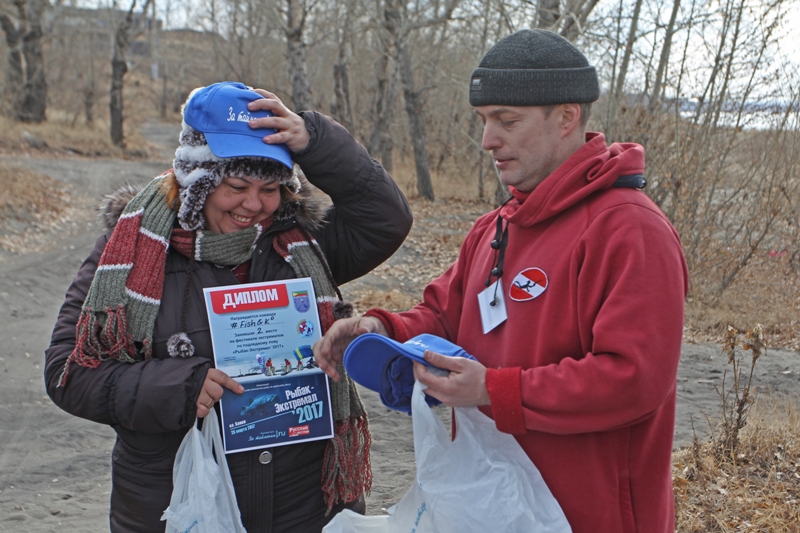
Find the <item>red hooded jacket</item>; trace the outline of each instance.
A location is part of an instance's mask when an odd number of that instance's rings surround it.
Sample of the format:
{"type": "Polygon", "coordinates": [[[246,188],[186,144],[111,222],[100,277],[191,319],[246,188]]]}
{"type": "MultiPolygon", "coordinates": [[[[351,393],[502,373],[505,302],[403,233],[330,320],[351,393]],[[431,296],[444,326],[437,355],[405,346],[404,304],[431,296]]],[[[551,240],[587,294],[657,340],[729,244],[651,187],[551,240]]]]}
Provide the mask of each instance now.
{"type": "Polygon", "coordinates": [[[492,407],[482,410],[494,419],[499,430],[514,434],[543,476],[576,533],[618,532],[667,533],[674,532],[674,501],[671,478],[671,451],[673,442],[677,372],[682,338],[684,301],[688,288],[688,274],[677,233],[655,204],[640,190],[612,187],[619,177],[644,173],[644,149],[635,143],[606,145],[603,135],[589,132],[586,143],[528,195],[512,190],[514,198],[502,207],[478,219],[464,241],[457,262],[425,289],[423,302],[410,311],[394,315],[377,311],[395,340],[403,341],[422,333],[435,333],[460,345],[487,367],[486,381],[492,407]],[[498,214],[509,224],[502,279],[508,320],[484,335],[477,299],[493,266],[495,252],[492,248],[498,214]],[[525,270],[539,285],[529,295],[511,283],[525,270]]]}

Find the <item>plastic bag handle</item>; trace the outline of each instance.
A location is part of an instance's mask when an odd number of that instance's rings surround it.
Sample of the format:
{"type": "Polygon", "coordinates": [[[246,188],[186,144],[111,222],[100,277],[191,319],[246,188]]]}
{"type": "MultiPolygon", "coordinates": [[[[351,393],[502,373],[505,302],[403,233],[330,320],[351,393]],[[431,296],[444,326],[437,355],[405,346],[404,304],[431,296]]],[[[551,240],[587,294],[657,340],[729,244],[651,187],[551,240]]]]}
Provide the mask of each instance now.
{"type": "MultiPolygon", "coordinates": [[[[203,435],[212,451],[220,469],[223,481],[231,479],[221,435],[219,422],[216,410],[212,408],[209,413],[205,418],[202,431],[203,435]]],[[[231,508],[238,512],[238,504],[233,490],[226,491],[231,508]]]]}

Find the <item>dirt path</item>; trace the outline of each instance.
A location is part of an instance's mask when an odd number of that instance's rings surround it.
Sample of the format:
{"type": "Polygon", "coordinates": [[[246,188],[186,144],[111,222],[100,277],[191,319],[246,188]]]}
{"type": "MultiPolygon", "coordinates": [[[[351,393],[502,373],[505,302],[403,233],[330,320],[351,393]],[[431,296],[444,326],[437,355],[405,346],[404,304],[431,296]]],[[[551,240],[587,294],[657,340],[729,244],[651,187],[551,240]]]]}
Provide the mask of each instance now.
{"type": "MultiPolygon", "coordinates": [[[[43,251],[24,255],[0,253],[0,435],[0,531],[63,532],[107,531],[108,502],[110,493],[110,452],[115,436],[110,428],[75,418],[59,410],[46,395],[42,378],[44,350],[67,286],[101,231],[89,206],[125,182],[144,183],[169,166],[178,129],[151,122],[143,128],[144,136],[161,144],[159,162],[107,160],[4,158],[0,164],[24,166],[68,183],[79,193],[78,206],[86,208],[86,215],[54,235],[43,251]]],[[[374,393],[363,393],[370,414],[374,440],[373,459],[375,487],[368,501],[370,513],[379,513],[401,497],[415,475],[410,417],[383,408],[374,393]]],[[[678,380],[678,409],[675,445],[687,444],[692,438],[691,418],[702,435],[706,429],[705,416],[717,416],[719,401],[712,385],[719,382],[727,366],[717,345],[685,345],[678,380]]],[[[757,365],[757,382],[765,388],[796,393],[800,388],[800,355],[793,352],[773,351],[757,365]]],[[[386,289],[391,280],[379,272],[343,287],[345,295],[372,287],[386,289]]],[[[391,259],[396,264],[414,260],[417,254],[404,252],[391,259]]]]}

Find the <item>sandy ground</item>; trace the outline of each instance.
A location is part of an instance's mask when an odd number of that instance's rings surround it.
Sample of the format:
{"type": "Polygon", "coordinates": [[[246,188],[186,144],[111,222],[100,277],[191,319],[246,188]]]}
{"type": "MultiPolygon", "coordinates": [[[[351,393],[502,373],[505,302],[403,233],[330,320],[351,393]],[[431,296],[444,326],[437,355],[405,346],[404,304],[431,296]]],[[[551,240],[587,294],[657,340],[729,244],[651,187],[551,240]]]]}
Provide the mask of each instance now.
{"type": "MultiPolygon", "coordinates": [[[[43,353],[66,288],[101,230],[94,219],[88,216],[60,229],[58,236],[51,236],[41,251],[20,255],[0,252],[0,436],[0,531],[27,532],[82,532],[107,530],[108,501],[110,494],[110,452],[115,434],[110,428],[70,416],[57,408],[46,395],[42,378],[43,353]]],[[[85,197],[77,202],[88,207],[124,182],[145,182],[168,166],[176,131],[153,123],[143,131],[147,138],[165,145],[156,162],[106,160],[2,158],[0,164],[25,166],[70,184],[85,197]]],[[[369,514],[378,514],[401,498],[414,477],[414,457],[410,417],[384,408],[374,392],[361,391],[370,414],[374,444],[372,449],[374,488],[368,499],[369,514]]],[[[708,417],[717,418],[720,398],[712,385],[719,384],[728,366],[718,345],[685,344],[678,379],[678,409],[676,425],[676,448],[691,441],[694,427],[701,436],[707,433],[708,417]]],[[[800,389],[800,353],[772,349],[757,365],[756,380],[762,391],[797,393],[800,389]]],[[[342,288],[346,298],[348,290],[385,282],[368,276],[342,288]]],[[[444,418],[449,418],[447,409],[438,410],[444,418]]]]}

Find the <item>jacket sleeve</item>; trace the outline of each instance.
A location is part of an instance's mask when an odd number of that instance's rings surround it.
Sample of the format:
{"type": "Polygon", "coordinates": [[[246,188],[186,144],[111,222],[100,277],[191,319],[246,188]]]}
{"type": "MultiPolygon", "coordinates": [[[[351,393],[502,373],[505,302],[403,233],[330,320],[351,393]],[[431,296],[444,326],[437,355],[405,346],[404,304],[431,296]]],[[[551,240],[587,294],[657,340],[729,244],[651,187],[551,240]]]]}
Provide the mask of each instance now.
{"type": "Polygon", "coordinates": [[[400,247],[411,228],[412,216],[407,200],[380,163],[370,157],[366,149],[343,127],[328,117],[315,112],[303,112],[305,123],[311,135],[309,146],[292,157],[298,163],[309,181],[331,197],[333,204],[326,216],[326,224],[314,234],[328,260],[335,280],[341,284],[366,274],[387,259],[400,247]]]}
{"type": "Polygon", "coordinates": [[[75,347],[76,324],[108,237],[104,236],[99,238],[92,252],[84,262],[69,288],[58,316],[49,347],[45,352],[45,384],[49,396],[59,407],[71,414],[93,421],[147,433],[169,432],[188,427],[193,423],[196,413],[195,403],[211,361],[200,357],[185,358],[155,359],[134,363],[122,363],[115,360],[106,360],[94,370],[71,362],[64,384],[62,380],[66,362],[75,347]]]}

